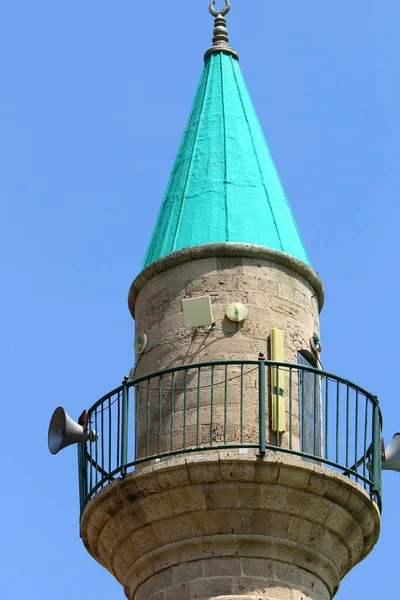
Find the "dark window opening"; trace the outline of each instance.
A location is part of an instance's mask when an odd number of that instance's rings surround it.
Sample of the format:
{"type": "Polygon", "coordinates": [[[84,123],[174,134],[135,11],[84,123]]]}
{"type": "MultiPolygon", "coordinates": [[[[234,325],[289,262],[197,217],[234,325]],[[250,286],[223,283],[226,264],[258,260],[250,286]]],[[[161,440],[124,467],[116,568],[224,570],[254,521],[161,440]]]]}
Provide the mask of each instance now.
{"type": "MultiPolygon", "coordinates": [[[[299,406],[300,428],[300,436],[301,452],[315,456],[319,456],[321,451],[321,431],[320,427],[321,419],[320,396],[320,376],[316,373],[303,370],[299,370],[299,406]]],[[[298,353],[298,360],[299,365],[316,368],[302,353],[298,353]]]]}

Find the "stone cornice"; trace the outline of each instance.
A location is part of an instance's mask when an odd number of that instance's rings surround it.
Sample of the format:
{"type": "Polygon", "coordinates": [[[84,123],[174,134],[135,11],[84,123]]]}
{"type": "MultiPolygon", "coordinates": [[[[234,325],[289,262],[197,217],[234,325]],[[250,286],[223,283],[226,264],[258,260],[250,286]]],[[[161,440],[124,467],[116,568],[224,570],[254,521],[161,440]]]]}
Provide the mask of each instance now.
{"type": "Polygon", "coordinates": [[[140,289],[155,276],[183,263],[213,257],[238,257],[260,259],[270,261],[276,264],[284,266],[301,275],[311,284],[318,298],[320,312],[324,303],[324,290],[322,282],[317,272],[305,263],[290,255],[267,247],[252,244],[237,242],[220,242],[209,244],[199,245],[175,251],[153,262],[138,275],[132,284],[129,292],[128,301],[129,309],[134,319],[135,313],[135,302],[140,289]]]}
{"type": "Polygon", "coordinates": [[[345,476],[330,469],[309,463],[299,458],[268,452],[264,458],[234,452],[214,451],[208,454],[196,453],[187,457],[176,457],[142,466],[122,479],[117,479],[102,490],[86,505],[81,518],[81,538],[88,552],[123,584],[128,598],[135,598],[138,589],[149,579],[166,570],[195,561],[212,560],[217,556],[273,560],[276,564],[291,565],[311,575],[312,587],[319,580],[328,591],[325,596],[310,595],[310,598],[334,596],[341,579],[371,551],[379,537],[380,517],[378,507],[363,488],[345,476]]]}

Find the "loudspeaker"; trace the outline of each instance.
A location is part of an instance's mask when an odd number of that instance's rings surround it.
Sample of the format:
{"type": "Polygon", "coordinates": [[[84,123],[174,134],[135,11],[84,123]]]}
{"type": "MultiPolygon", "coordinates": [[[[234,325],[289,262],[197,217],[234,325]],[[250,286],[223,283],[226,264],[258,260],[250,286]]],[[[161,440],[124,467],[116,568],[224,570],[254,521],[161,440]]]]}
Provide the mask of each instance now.
{"type": "Polygon", "coordinates": [[[50,421],[48,433],[48,444],[49,450],[54,456],[62,449],[70,445],[83,442],[87,442],[90,438],[91,441],[96,441],[98,437],[96,431],[87,431],[80,425],[70,418],[66,412],[62,407],[58,407],[54,412],[50,421]]]}
{"type": "Polygon", "coordinates": [[[400,433],[396,433],[393,438],[388,447],[385,451],[385,458],[382,462],[382,470],[390,470],[400,472],[400,433]]]}

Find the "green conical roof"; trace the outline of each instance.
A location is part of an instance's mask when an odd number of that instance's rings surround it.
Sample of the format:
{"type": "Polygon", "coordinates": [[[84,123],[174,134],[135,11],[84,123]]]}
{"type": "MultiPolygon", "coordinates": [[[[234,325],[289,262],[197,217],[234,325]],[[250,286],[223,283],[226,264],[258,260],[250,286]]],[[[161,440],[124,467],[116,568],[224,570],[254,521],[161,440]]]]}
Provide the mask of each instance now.
{"type": "Polygon", "coordinates": [[[306,263],[310,262],[264,136],[237,59],[233,55],[221,51],[213,53],[207,57],[192,109],[174,165],[142,268],[176,250],[207,243],[224,242],[245,242],[269,247],[292,255],[306,263]]]}

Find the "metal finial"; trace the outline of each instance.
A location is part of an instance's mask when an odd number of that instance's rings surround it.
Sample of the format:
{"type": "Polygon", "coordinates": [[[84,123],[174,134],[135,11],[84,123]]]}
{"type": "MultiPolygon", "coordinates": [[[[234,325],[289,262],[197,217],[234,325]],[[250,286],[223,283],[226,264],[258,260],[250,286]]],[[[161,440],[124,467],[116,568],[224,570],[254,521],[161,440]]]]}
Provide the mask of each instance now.
{"type": "Polygon", "coordinates": [[[228,13],[231,7],[230,2],[229,0],[225,0],[225,7],[219,11],[216,11],[214,7],[216,2],[214,1],[216,0],[212,0],[210,3],[209,9],[211,14],[215,17],[219,15],[224,16],[228,13]]]}
{"type": "Polygon", "coordinates": [[[239,58],[237,52],[230,47],[226,21],[225,16],[229,11],[231,7],[230,0],[225,0],[225,6],[220,11],[215,10],[215,0],[211,0],[209,7],[210,13],[215,17],[214,28],[213,46],[205,53],[205,60],[212,54],[218,52],[222,52],[230,54],[237,59],[239,58]]]}

